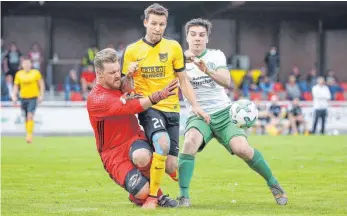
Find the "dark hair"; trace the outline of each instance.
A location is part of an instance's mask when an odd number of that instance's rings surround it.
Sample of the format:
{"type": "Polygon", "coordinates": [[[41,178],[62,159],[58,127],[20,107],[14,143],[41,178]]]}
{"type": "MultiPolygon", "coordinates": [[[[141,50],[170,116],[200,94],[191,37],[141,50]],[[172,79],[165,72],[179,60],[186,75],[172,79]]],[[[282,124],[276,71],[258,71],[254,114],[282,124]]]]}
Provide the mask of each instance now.
{"type": "Polygon", "coordinates": [[[196,18],[198,19],[193,19],[186,23],[185,27],[186,35],[188,34],[190,27],[195,26],[201,26],[205,28],[207,32],[208,35],[210,35],[212,27],[212,23],[208,20],[200,18],[196,18]]]}

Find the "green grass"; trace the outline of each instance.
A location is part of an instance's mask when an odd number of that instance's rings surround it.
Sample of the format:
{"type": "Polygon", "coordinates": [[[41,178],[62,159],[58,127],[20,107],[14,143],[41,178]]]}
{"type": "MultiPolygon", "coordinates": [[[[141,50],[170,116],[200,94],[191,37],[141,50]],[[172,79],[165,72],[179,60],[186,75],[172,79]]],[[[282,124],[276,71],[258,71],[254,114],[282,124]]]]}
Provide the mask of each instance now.
{"type": "MultiPolygon", "coordinates": [[[[214,141],[209,144],[204,151],[197,156],[195,173],[193,177],[191,192],[193,206],[189,209],[158,209],[154,211],[145,211],[132,205],[128,200],[126,192],[113,182],[108,176],[103,168],[96,150],[93,137],[36,137],[33,144],[29,145],[24,142],[22,138],[2,137],[2,163],[1,212],[3,216],[10,215],[93,215],[182,215],[186,216],[227,215],[347,215],[347,136],[326,137],[320,136],[300,137],[283,137],[251,136],[249,139],[253,146],[260,150],[270,165],[275,175],[286,190],[289,197],[289,202],[287,206],[277,206],[263,179],[255,173],[243,162],[235,156],[230,156],[225,149],[214,141]]],[[[165,175],[163,183],[164,192],[169,193],[173,198],[179,194],[178,186],[165,175]]]]}

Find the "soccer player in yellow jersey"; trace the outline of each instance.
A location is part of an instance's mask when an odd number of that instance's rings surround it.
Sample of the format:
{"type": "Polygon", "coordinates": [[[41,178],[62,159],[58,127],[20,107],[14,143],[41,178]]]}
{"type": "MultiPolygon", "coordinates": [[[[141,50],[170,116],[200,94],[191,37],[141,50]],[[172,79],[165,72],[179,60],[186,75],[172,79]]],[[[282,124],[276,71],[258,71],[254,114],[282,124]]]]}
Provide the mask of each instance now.
{"type": "MultiPolygon", "coordinates": [[[[185,62],[183,52],[179,43],[174,40],[163,38],[164,31],[167,25],[168,14],[168,10],[159,4],[155,3],[147,8],[144,12],[145,17],[144,22],[146,33],[145,37],[127,46],[123,54],[122,61],[122,73],[126,75],[123,79],[123,83],[134,81],[135,92],[144,96],[148,96],[159,89],[164,87],[178,76],[181,90],[192,106],[192,111],[197,115],[202,117],[209,123],[209,115],[201,109],[196,100],[195,94],[185,72],[185,62]]],[[[143,207],[151,209],[156,207],[157,201],[157,193],[163,176],[165,172],[170,175],[173,179],[177,180],[177,158],[179,150],[179,119],[180,105],[178,95],[175,95],[160,102],[144,112],[139,114],[139,120],[144,129],[148,139],[154,147],[153,159],[150,168],[150,193],[143,207]]]]}
{"type": "Polygon", "coordinates": [[[30,59],[23,59],[22,66],[23,70],[18,71],[15,76],[13,91],[12,99],[15,104],[18,99],[17,96],[19,88],[20,88],[21,105],[21,109],[25,112],[26,120],[26,143],[32,143],[32,138],[34,126],[34,120],[33,116],[36,108],[37,102],[39,103],[43,100],[45,85],[44,87],[44,82],[41,76],[40,71],[31,68],[32,65],[30,59]]]}

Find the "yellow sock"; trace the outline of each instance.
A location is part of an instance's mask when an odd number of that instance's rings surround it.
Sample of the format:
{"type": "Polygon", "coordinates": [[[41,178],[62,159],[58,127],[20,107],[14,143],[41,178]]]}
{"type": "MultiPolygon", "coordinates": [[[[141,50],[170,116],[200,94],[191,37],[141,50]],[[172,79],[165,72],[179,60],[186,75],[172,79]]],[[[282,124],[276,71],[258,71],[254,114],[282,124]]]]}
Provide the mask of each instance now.
{"type": "Polygon", "coordinates": [[[164,176],[165,172],[165,164],[167,157],[168,156],[164,156],[160,155],[159,154],[154,152],[151,166],[150,171],[150,191],[149,195],[151,196],[155,196],[156,198],[159,189],[162,178],[164,176]]]}
{"type": "Polygon", "coordinates": [[[34,121],[33,120],[30,120],[26,121],[26,131],[28,135],[32,135],[34,127],[34,121]]]}

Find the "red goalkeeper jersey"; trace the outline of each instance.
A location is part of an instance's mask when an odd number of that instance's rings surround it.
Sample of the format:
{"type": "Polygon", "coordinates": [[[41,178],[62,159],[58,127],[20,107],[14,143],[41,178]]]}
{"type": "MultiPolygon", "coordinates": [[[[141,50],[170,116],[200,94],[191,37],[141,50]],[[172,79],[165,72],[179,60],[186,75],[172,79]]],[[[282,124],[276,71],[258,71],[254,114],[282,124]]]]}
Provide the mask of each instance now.
{"type": "Polygon", "coordinates": [[[146,139],[143,132],[140,128],[135,114],[144,111],[138,99],[127,100],[126,104],[121,104],[120,97],[124,94],[120,91],[107,89],[100,85],[96,85],[89,94],[87,101],[87,108],[91,124],[93,128],[96,140],[97,150],[104,161],[105,157],[106,156],[115,151],[119,153],[123,151],[125,156],[128,149],[133,142],[137,139],[146,139]]]}

